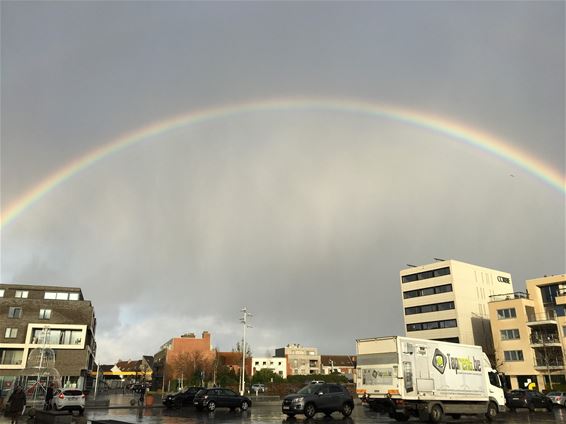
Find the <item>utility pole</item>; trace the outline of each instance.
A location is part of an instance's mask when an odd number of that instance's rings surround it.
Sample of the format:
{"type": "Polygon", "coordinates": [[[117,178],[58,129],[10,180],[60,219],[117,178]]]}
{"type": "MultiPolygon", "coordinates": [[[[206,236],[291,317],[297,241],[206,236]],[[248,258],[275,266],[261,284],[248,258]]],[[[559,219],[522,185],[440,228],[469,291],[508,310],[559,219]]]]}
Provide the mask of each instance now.
{"type": "Polygon", "coordinates": [[[246,306],[240,311],[243,312],[243,316],[240,320],[243,325],[243,335],[242,358],[242,367],[240,375],[241,379],[240,390],[240,395],[244,395],[245,389],[245,368],[246,346],[246,328],[250,327],[252,326],[248,326],[248,317],[254,316],[248,312],[246,306]]]}

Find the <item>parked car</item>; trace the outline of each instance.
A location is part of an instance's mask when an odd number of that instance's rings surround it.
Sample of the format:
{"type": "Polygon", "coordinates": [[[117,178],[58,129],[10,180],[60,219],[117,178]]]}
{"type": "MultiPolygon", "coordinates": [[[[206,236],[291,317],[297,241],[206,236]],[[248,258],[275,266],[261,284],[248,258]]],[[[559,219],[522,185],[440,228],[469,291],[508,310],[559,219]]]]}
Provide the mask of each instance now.
{"type": "Polygon", "coordinates": [[[78,411],[80,415],[83,415],[85,406],[85,397],[84,393],[80,390],[74,389],[58,389],[54,392],[54,396],[51,402],[51,406],[53,410],[59,410],[78,411]]]}
{"type": "Polygon", "coordinates": [[[266,391],[266,388],[264,384],[258,383],[254,383],[256,384],[252,384],[251,388],[251,392],[253,393],[257,393],[262,392],[262,393],[266,391]]]}
{"type": "Polygon", "coordinates": [[[252,404],[251,399],[245,396],[241,396],[229,389],[223,388],[213,388],[209,389],[204,389],[199,391],[195,396],[193,402],[198,411],[205,408],[209,411],[213,411],[219,407],[226,407],[232,410],[238,408],[243,411],[246,411],[252,404]]]}
{"type": "Polygon", "coordinates": [[[163,403],[167,408],[187,406],[192,406],[194,398],[197,392],[203,389],[203,387],[189,387],[187,388],[175,393],[166,395],[167,396],[163,399],[163,403]]]}
{"type": "Polygon", "coordinates": [[[552,391],[554,392],[547,393],[546,396],[555,404],[562,406],[566,406],[566,392],[562,392],[552,391]]]}
{"type": "Polygon", "coordinates": [[[307,418],[311,418],[318,412],[324,412],[327,416],[336,411],[341,412],[344,417],[351,415],[354,405],[352,396],[348,390],[343,386],[338,384],[324,383],[311,383],[300,390],[295,394],[287,395],[284,399],[282,405],[282,412],[288,416],[292,417],[297,414],[302,414],[307,418]]]}
{"type": "Polygon", "coordinates": [[[553,409],[553,404],[552,400],[536,390],[516,389],[506,393],[506,404],[511,411],[514,411],[519,408],[526,408],[533,412],[535,408],[544,408],[550,411],[553,409]]]}

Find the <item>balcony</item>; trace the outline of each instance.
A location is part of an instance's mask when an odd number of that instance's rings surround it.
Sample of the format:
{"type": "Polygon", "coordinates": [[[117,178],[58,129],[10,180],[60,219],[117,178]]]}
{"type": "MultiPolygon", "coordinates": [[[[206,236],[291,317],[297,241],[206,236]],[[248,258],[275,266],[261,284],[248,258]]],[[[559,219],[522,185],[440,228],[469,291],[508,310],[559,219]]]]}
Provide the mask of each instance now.
{"type": "Polygon", "coordinates": [[[541,359],[537,359],[534,363],[534,367],[535,369],[540,371],[549,370],[559,370],[564,369],[564,363],[562,359],[550,359],[547,361],[545,361],[541,359]]]}
{"type": "Polygon", "coordinates": [[[561,347],[562,345],[561,341],[557,333],[541,333],[533,332],[530,336],[530,343],[533,348],[540,347],[550,346],[557,347],[561,347]]]}
{"type": "Polygon", "coordinates": [[[509,300],[522,299],[529,299],[529,297],[528,293],[522,292],[515,292],[511,293],[494,295],[489,296],[490,300],[490,302],[499,301],[509,300]]]}
{"type": "Polygon", "coordinates": [[[527,325],[531,327],[540,326],[546,326],[550,328],[556,328],[558,323],[557,324],[557,319],[555,313],[539,313],[537,314],[529,314],[527,318],[527,325]]]}

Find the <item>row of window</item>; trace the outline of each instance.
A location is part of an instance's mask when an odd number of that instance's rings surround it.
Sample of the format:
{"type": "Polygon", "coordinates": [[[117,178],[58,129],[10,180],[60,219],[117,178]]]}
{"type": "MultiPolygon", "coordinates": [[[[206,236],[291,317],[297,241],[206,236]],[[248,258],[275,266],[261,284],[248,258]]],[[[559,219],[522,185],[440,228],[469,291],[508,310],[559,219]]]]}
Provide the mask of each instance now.
{"type": "Polygon", "coordinates": [[[510,308],[506,309],[501,309],[497,310],[497,319],[501,320],[502,319],[507,319],[516,318],[516,312],[515,308],[510,308]]]}
{"type": "Polygon", "coordinates": [[[524,359],[523,353],[522,350],[514,350],[510,351],[504,351],[504,355],[505,361],[523,361],[524,359]]]}
{"type": "Polygon", "coordinates": [[[433,278],[446,275],[450,275],[450,267],[443,267],[445,268],[434,269],[436,270],[425,271],[413,274],[402,276],[402,283],[406,283],[411,282],[433,278]]]}
{"type": "Polygon", "coordinates": [[[501,336],[501,340],[515,340],[520,339],[520,334],[518,329],[507,329],[505,330],[501,330],[500,332],[501,336]]]}
{"type": "Polygon", "coordinates": [[[446,284],[442,285],[414,290],[412,290],[403,292],[403,297],[406,299],[418,297],[431,295],[449,292],[453,292],[452,284],[446,284]]]}
{"type": "MultiPolygon", "coordinates": [[[[67,300],[79,300],[79,293],[57,292],[45,292],[44,299],[67,300]]],[[[30,292],[26,290],[16,290],[14,298],[28,298],[30,292]]],[[[0,289],[0,297],[4,297],[5,293],[5,289],[0,289]]]]}
{"type": "Polygon", "coordinates": [[[448,301],[450,302],[445,302],[418,306],[410,307],[405,308],[405,315],[410,315],[424,313],[435,312],[447,310],[455,309],[454,301],[448,301]]]}
{"type": "MultiPolygon", "coordinates": [[[[31,344],[53,344],[71,345],[80,344],[82,341],[82,330],[54,330],[52,329],[46,332],[42,329],[34,329],[33,331],[31,344]]],[[[4,337],[8,339],[11,338],[17,338],[18,332],[18,328],[6,328],[4,337]]]]}
{"type": "MultiPolygon", "coordinates": [[[[9,307],[8,313],[8,317],[11,318],[21,318],[23,314],[23,309],[20,307],[9,307]]],[[[40,309],[39,314],[39,319],[43,320],[47,320],[51,318],[52,309],[40,309]]]]}
{"type": "Polygon", "coordinates": [[[456,319],[447,320],[424,322],[420,323],[408,324],[406,326],[408,332],[413,331],[417,331],[437,329],[448,328],[452,328],[457,327],[457,323],[456,319]]]}

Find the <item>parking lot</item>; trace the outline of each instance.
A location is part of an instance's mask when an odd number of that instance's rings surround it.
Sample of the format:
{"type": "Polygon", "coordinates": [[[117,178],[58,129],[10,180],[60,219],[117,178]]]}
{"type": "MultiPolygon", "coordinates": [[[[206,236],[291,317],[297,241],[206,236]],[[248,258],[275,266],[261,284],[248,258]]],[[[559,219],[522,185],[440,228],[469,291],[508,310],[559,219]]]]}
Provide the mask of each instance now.
{"type": "MultiPolygon", "coordinates": [[[[218,410],[212,413],[198,412],[191,407],[171,410],[160,408],[147,409],[143,408],[117,409],[93,409],[87,411],[86,416],[87,420],[104,420],[109,419],[123,421],[130,423],[164,424],[231,423],[299,423],[303,422],[328,424],[333,423],[363,424],[374,423],[395,423],[396,421],[381,416],[358,405],[350,418],[343,418],[341,414],[335,413],[330,417],[326,417],[322,414],[317,414],[314,419],[306,420],[300,416],[291,420],[281,414],[280,405],[276,401],[265,404],[260,403],[254,404],[250,410],[246,412],[223,410],[218,410]]],[[[499,415],[495,421],[496,423],[533,424],[566,423],[566,409],[556,407],[553,412],[539,411],[531,413],[525,410],[514,413],[507,413],[499,415]]],[[[442,422],[466,424],[487,422],[482,417],[463,417],[458,420],[447,418],[442,422]]],[[[417,419],[412,419],[408,422],[419,423],[417,419]]]]}

